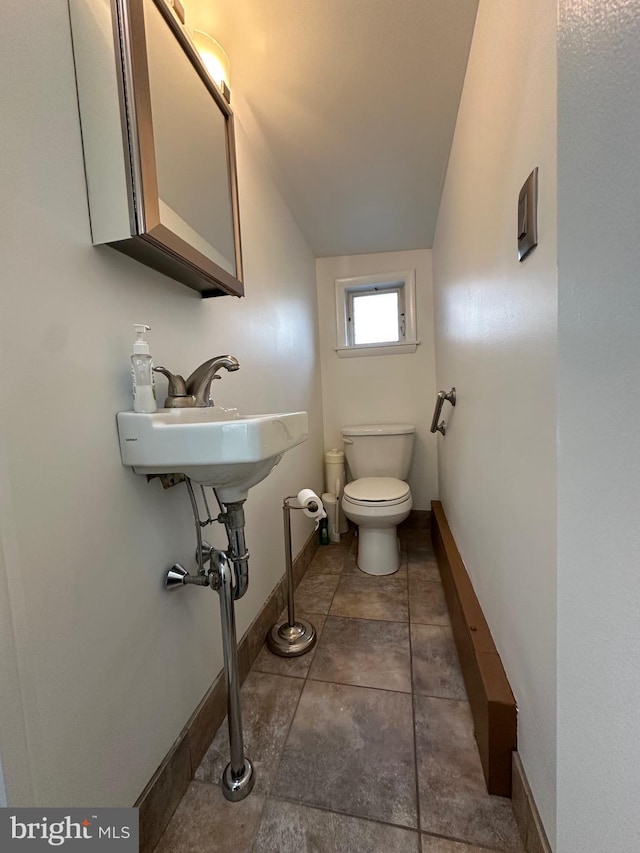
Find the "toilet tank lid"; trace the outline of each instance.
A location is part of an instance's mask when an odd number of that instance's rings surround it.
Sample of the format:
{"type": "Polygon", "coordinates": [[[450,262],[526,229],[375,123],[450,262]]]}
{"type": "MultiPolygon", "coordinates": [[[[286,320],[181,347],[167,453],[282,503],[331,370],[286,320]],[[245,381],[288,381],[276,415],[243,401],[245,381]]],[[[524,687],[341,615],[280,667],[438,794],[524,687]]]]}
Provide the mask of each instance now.
{"type": "Polygon", "coordinates": [[[414,425],[408,424],[377,424],[375,425],[360,425],[343,427],[341,432],[343,436],[380,435],[395,435],[415,433],[416,429],[414,425]]]}

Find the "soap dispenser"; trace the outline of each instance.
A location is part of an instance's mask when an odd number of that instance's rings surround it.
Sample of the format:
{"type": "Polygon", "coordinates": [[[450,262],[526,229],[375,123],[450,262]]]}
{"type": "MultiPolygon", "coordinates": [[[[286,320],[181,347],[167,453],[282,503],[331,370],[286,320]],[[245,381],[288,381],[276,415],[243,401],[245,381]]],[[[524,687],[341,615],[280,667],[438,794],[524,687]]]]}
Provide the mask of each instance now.
{"type": "Polygon", "coordinates": [[[149,344],[145,337],[145,333],[151,329],[147,324],[134,324],[136,338],[133,344],[133,353],[131,357],[133,393],[133,408],[135,412],[144,413],[152,413],[157,411],[152,369],[152,358],[150,354],[149,344]]]}

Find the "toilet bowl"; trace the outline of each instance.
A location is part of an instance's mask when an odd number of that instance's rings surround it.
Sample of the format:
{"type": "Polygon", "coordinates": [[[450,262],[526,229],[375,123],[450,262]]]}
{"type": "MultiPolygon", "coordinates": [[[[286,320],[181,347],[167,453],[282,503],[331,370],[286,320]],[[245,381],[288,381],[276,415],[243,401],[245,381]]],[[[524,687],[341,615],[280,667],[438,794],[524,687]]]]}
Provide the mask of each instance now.
{"type": "Polygon", "coordinates": [[[396,527],[407,518],[412,507],[412,498],[408,483],[394,478],[372,477],[359,479],[345,486],[342,504],[345,514],[358,528],[358,549],[357,564],[362,571],[375,575],[387,575],[397,571],[400,564],[400,553],[396,527]]]}
{"type": "Polygon", "coordinates": [[[357,565],[364,572],[374,575],[385,575],[395,573],[400,565],[400,552],[396,527],[409,516],[413,504],[409,484],[401,478],[408,475],[415,432],[415,426],[404,424],[396,425],[382,424],[343,428],[342,433],[346,456],[353,479],[343,489],[342,508],[348,519],[358,526],[358,546],[357,565]]]}

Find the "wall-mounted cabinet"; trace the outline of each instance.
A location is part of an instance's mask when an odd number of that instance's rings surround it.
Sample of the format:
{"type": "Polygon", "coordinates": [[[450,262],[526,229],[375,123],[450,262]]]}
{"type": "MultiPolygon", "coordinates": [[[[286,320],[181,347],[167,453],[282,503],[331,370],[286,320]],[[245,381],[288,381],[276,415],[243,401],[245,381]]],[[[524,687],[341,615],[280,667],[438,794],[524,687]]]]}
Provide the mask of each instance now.
{"type": "Polygon", "coordinates": [[[203,64],[183,24],[165,0],[70,0],[73,41],[93,244],[108,244],[207,296],[226,294],[243,295],[243,282],[233,119],[233,112],[203,64]]]}

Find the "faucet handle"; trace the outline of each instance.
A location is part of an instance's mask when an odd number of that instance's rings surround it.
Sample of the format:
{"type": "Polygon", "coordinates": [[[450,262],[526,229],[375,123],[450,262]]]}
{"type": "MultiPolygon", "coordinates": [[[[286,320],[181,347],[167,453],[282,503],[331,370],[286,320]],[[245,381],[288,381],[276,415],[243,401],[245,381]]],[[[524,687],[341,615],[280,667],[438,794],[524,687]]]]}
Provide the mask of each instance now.
{"type": "Polygon", "coordinates": [[[162,366],[154,366],[152,371],[160,373],[167,377],[169,382],[168,393],[171,396],[186,396],[187,392],[185,379],[180,374],[174,374],[166,368],[162,366]]]}
{"type": "Polygon", "coordinates": [[[160,373],[167,377],[168,381],[168,395],[165,400],[164,405],[165,408],[170,408],[193,407],[195,403],[195,397],[188,393],[185,380],[182,375],[174,374],[166,368],[162,366],[155,366],[152,371],[160,373]]]}

